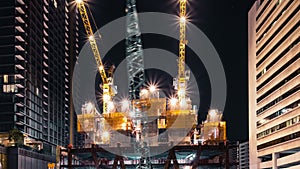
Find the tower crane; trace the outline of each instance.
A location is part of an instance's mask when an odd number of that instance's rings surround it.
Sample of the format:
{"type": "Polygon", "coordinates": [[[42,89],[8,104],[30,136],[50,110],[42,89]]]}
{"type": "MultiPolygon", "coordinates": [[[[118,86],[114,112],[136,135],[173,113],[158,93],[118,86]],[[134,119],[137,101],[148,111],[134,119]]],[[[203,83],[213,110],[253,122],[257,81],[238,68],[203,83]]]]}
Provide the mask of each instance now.
{"type": "Polygon", "coordinates": [[[143,51],[142,46],[141,33],[139,27],[137,11],[136,6],[136,0],[126,0],[126,22],[127,26],[126,43],[126,55],[128,79],[129,99],[133,101],[134,112],[135,112],[133,121],[135,122],[135,126],[136,144],[135,149],[140,161],[136,169],[151,169],[150,154],[149,142],[147,137],[148,127],[148,116],[146,113],[147,109],[145,105],[149,105],[146,98],[144,98],[145,94],[148,92],[141,88],[145,85],[144,64],[143,51]]]}
{"type": "Polygon", "coordinates": [[[136,0],[127,0],[126,3],[126,16],[127,14],[126,21],[127,26],[126,43],[126,55],[128,79],[129,96],[130,100],[139,98],[139,93],[145,82],[144,67],[144,63],[142,45],[140,28],[139,27],[138,19],[136,5],[136,0]]]}
{"type": "Polygon", "coordinates": [[[187,0],[179,0],[180,2],[180,33],[179,50],[178,69],[178,74],[177,78],[174,79],[174,83],[173,84],[175,88],[177,91],[178,101],[180,108],[180,109],[184,109],[188,108],[186,106],[187,97],[186,99],[187,81],[189,80],[190,72],[185,70],[185,52],[186,54],[185,48],[187,43],[186,36],[186,8],[187,0]]]}
{"type": "Polygon", "coordinates": [[[103,93],[102,97],[103,103],[103,112],[104,114],[108,113],[108,103],[111,102],[112,97],[116,94],[116,88],[113,84],[113,78],[106,75],[105,68],[101,58],[99,50],[97,44],[89,18],[85,5],[83,0],[76,0],[77,7],[80,13],[83,23],[93,54],[97,64],[98,70],[102,79],[102,83],[103,83],[102,87],[103,93]]]}

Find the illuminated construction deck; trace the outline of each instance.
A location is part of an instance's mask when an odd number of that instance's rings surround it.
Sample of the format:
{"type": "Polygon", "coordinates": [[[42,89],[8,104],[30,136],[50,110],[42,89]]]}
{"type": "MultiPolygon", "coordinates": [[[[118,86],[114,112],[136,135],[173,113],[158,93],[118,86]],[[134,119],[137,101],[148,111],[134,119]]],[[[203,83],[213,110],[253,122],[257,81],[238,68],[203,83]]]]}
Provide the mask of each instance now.
{"type": "MultiPolygon", "coordinates": [[[[229,149],[234,148],[233,146],[229,146],[228,144],[221,143],[218,145],[178,145],[173,147],[169,145],[170,150],[158,155],[151,157],[151,162],[154,168],[168,168],[172,166],[177,169],[180,166],[189,166],[193,168],[193,169],[199,166],[212,166],[228,168],[232,165],[236,165],[235,163],[229,161],[229,149]]],[[[139,162],[136,160],[125,155],[134,153],[134,147],[114,148],[104,148],[93,146],[95,147],[89,148],[72,149],[66,150],[61,150],[61,153],[64,152],[69,154],[67,156],[68,160],[62,160],[63,156],[61,155],[61,165],[60,168],[81,168],[85,167],[106,168],[117,168],[118,165],[120,165],[122,169],[134,167],[139,162]],[[71,164],[72,157],[76,156],[80,162],[77,164],[71,164]],[[116,151],[123,152],[123,157],[110,153],[116,151]]],[[[159,151],[161,148],[161,146],[151,146],[151,152],[159,151]]]]}

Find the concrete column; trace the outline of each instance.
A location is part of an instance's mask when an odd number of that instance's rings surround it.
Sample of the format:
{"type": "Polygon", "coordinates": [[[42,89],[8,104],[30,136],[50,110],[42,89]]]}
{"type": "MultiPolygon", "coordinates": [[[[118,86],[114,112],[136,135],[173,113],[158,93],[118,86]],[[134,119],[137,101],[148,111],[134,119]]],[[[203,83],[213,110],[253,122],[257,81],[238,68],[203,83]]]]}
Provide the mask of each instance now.
{"type": "Polygon", "coordinates": [[[279,154],[277,153],[272,153],[272,169],[278,169],[277,162],[277,158],[278,160],[279,154]]]}
{"type": "Polygon", "coordinates": [[[256,137],[257,133],[256,123],[257,121],[256,112],[257,108],[256,101],[257,97],[256,88],[256,38],[256,12],[258,8],[258,2],[256,1],[248,13],[248,91],[249,107],[248,111],[249,117],[249,167],[252,169],[256,169],[258,168],[257,164],[258,164],[257,158],[258,160],[257,149],[257,141],[256,137]]]}

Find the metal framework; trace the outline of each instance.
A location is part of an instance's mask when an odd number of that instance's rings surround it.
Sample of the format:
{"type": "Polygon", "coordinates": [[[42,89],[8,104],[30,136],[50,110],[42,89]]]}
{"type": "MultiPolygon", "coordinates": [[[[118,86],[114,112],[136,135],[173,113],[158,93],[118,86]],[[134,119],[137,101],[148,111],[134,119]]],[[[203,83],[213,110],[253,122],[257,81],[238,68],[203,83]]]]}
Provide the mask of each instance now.
{"type": "Polygon", "coordinates": [[[105,70],[105,68],[100,55],[96,40],[94,36],[94,35],[86,8],[83,0],[76,0],[78,10],[79,10],[88,39],[98,68],[100,75],[102,79],[103,85],[103,113],[107,113],[107,104],[111,97],[115,95],[115,93],[112,88],[112,77],[107,77],[105,70]]]}
{"type": "Polygon", "coordinates": [[[128,82],[129,94],[130,100],[139,98],[139,95],[140,89],[144,84],[145,80],[144,69],[144,64],[143,53],[141,37],[141,33],[139,27],[137,11],[136,6],[136,0],[127,0],[126,6],[127,20],[126,25],[127,23],[126,45],[126,56],[127,64],[128,82]]]}
{"type": "Polygon", "coordinates": [[[178,70],[178,76],[174,85],[175,85],[175,89],[179,90],[178,91],[178,100],[180,104],[181,102],[186,100],[186,93],[187,85],[187,81],[189,78],[188,71],[185,70],[185,47],[187,43],[186,38],[186,6],[187,0],[180,0],[180,34],[179,51],[178,70]]]}
{"type": "MultiPolygon", "coordinates": [[[[142,44],[140,28],[139,29],[138,16],[136,6],[136,0],[127,0],[126,3],[127,26],[126,43],[126,52],[127,68],[128,78],[129,98],[130,100],[139,99],[140,91],[144,84],[145,84],[144,63],[142,44]]],[[[135,128],[136,139],[135,148],[135,152],[138,156],[140,158],[140,162],[137,166],[138,169],[148,169],[152,168],[150,160],[150,150],[148,141],[147,137],[148,127],[148,119],[146,113],[144,109],[139,107],[139,103],[144,102],[141,100],[139,100],[137,105],[133,105],[140,108],[134,109],[135,113],[134,119],[136,130],[135,128]]]]}
{"type": "MultiPolygon", "coordinates": [[[[232,166],[237,166],[239,162],[235,161],[230,161],[230,156],[229,151],[235,149],[236,147],[235,145],[231,145],[224,143],[226,144],[212,145],[179,145],[175,146],[168,151],[158,157],[153,157],[157,162],[153,165],[160,168],[168,169],[171,168],[178,169],[183,166],[191,166],[192,169],[196,169],[200,166],[211,166],[215,167],[228,169],[232,166]],[[191,160],[185,160],[179,158],[181,157],[176,157],[176,152],[180,154],[188,152],[189,155],[193,151],[195,154],[195,158],[191,160]],[[179,163],[179,160],[185,161],[179,163]]],[[[117,169],[118,165],[122,169],[131,168],[133,164],[124,165],[124,161],[127,158],[116,155],[109,155],[108,151],[100,147],[94,147],[90,148],[78,149],[69,148],[64,150],[60,150],[60,168],[65,168],[72,169],[70,168],[92,167],[96,167],[96,169],[103,168],[108,168],[117,169]],[[80,161],[80,156],[86,156],[86,155],[90,156],[90,160],[80,161]],[[75,164],[73,162],[75,157],[79,158],[79,163],[75,164]],[[62,159],[67,158],[67,163],[62,159]],[[113,161],[113,163],[109,165],[109,161],[113,161]]],[[[130,152],[134,151],[132,147],[129,147],[125,150],[130,152]]],[[[161,149],[161,147],[152,147],[154,150],[161,149]]],[[[115,149],[120,149],[120,147],[116,147],[115,149]]]]}

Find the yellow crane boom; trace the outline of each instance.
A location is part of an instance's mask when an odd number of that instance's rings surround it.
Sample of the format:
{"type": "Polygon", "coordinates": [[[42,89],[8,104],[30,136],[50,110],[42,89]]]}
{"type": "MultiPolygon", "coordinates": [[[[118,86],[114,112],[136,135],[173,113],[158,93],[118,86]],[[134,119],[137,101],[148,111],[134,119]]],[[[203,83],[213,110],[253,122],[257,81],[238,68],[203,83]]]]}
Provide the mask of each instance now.
{"type": "Polygon", "coordinates": [[[178,85],[177,83],[179,101],[184,100],[186,95],[186,81],[187,79],[185,69],[185,55],[186,37],[186,6],[187,0],[180,0],[180,33],[179,52],[178,71],[178,85]]]}
{"type": "Polygon", "coordinates": [[[84,3],[82,0],[76,0],[78,9],[80,13],[87,36],[89,39],[89,40],[91,47],[93,53],[99,70],[99,72],[101,76],[103,83],[107,83],[107,78],[103,63],[102,62],[101,58],[94,35],[89,19],[84,3]]]}
{"type": "Polygon", "coordinates": [[[111,87],[112,83],[112,78],[110,77],[108,78],[106,74],[105,70],[100,54],[95,37],[94,36],[94,35],[86,8],[83,0],[76,0],[78,10],[79,10],[88,39],[98,68],[100,75],[102,79],[103,85],[103,97],[102,95],[103,101],[103,113],[107,113],[107,104],[111,99],[111,97],[115,94],[111,87]]]}

